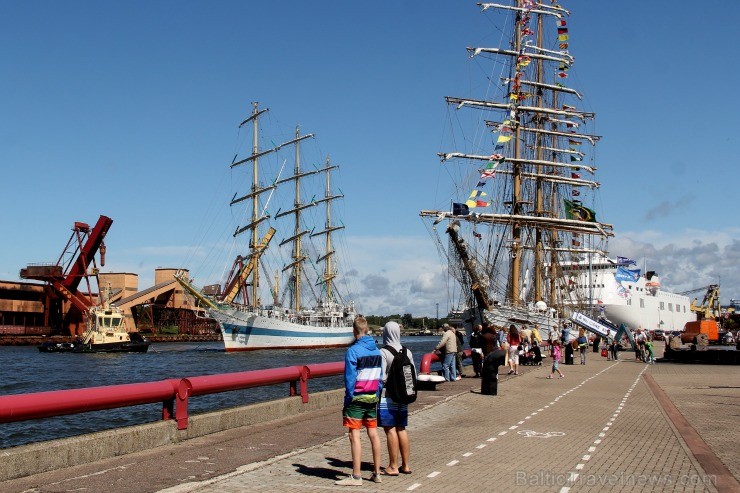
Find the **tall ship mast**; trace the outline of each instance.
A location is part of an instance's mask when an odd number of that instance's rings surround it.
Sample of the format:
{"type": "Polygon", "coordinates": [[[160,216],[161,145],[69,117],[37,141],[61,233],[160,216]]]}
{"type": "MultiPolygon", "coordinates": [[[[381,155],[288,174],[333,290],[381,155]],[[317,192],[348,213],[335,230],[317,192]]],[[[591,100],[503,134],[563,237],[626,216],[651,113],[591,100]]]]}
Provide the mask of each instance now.
{"type": "Polygon", "coordinates": [[[608,258],[608,239],[613,236],[613,226],[597,219],[596,193],[601,185],[596,177],[595,148],[601,137],[593,131],[595,114],[582,108],[583,94],[567,84],[576,60],[569,50],[569,11],[553,1],[518,0],[506,3],[477,3],[481,10],[502,32],[502,47],[467,47],[468,56],[482,68],[489,82],[482,97],[446,97],[451,123],[451,148],[438,153],[446,175],[452,177],[452,190],[436,208],[419,212],[460,289],[456,302],[463,307],[465,324],[488,324],[498,327],[537,327],[548,336],[575,312],[584,312],[635,328],[680,330],[691,316],[688,299],[660,289],[657,273],[628,268],[635,262],[608,258]]]}
{"type": "Polygon", "coordinates": [[[332,265],[331,233],[344,227],[332,226],[330,202],[344,196],[331,194],[329,173],[335,166],[304,170],[301,161],[301,141],[314,138],[313,134],[302,135],[296,126],[294,139],[267,149],[259,149],[259,118],[269,110],[259,108],[258,103],[253,103],[252,114],[238,126],[252,124],[252,143],[251,154],[230,164],[230,169],[251,164],[251,186],[249,192],[230,201],[232,207],[246,202],[250,205],[246,225],[237,227],[233,234],[235,238],[243,234],[249,235],[249,253],[236,257],[225,282],[199,289],[182,273],[175,276],[182,286],[205,307],[207,314],[218,322],[223,336],[226,351],[344,346],[354,341],[352,324],[356,315],[353,301],[345,302],[333,291],[333,280],[336,275],[332,265]],[[282,177],[285,162],[272,181],[266,184],[260,181],[260,160],[289,147],[294,147],[293,175],[282,177]],[[325,178],[324,198],[304,200],[303,180],[323,173],[325,178]],[[326,203],[326,229],[318,232],[305,221],[304,213],[322,203],[326,203]],[[279,209],[273,216],[269,213],[275,193],[292,185],[292,205],[286,210],[279,209]],[[278,272],[269,272],[267,257],[272,250],[279,252],[283,246],[290,249],[289,258],[284,261],[278,272]],[[311,244],[311,238],[326,235],[326,251],[313,262],[308,252],[317,252],[321,249],[311,244]],[[316,282],[307,282],[310,274],[305,267],[308,262],[318,271],[317,265],[324,262],[326,269],[316,282]],[[269,304],[263,304],[261,280],[270,285],[269,304]],[[282,296],[279,291],[280,273],[288,276],[282,296]],[[327,286],[320,294],[313,290],[314,284],[327,286]],[[273,236],[282,234],[284,239],[273,245],[273,236]]]}
{"type": "MultiPolygon", "coordinates": [[[[469,129],[483,136],[468,149],[439,152],[443,166],[460,168],[450,172],[460,178],[447,210],[422,210],[420,216],[432,219],[431,231],[445,247],[439,231],[446,233],[448,246],[445,250],[451,273],[462,285],[461,301],[468,309],[466,319],[471,323],[485,323],[507,328],[510,324],[538,325],[541,330],[554,330],[573,308],[588,302],[576,298],[564,283],[563,264],[606,252],[606,239],[612,236],[612,225],[597,221],[593,208],[585,206],[587,196],[601,185],[595,179],[596,167],[588,155],[600,138],[589,130],[595,114],[578,108],[582,95],[566,85],[568,73],[575,62],[568,50],[567,20],[570,12],[557,5],[519,0],[508,5],[495,3],[478,4],[486,15],[493,13],[505,26],[503,32],[509,36],[509,43],[501,47],[468,47],[469,56],[492,68],[492,98],[458,97],[449,96],[445,99],[452,112],[475,111],[479,128],[469,129]]],[[[470,138],[456,141],[471,142],[470,138]]]]}
{"type": "Polygon", "coordinates": [[[336,231],[343,230],[345,226],[333,225],[331,215],[331,202],[337,199],[344,198],[344,194],[333,195],[331,188],[331,171],[339,167],[331,164],[327,156],[326,165],[320,172],[325,172],[325,194],[323,198],[316,201],[317,204],[321,203],[325,203],[326,218],[325,229],[311,234],[311,237],[325,236],[324,253],[318,258],[318,262],[324,262],[323,278],[318,282],[323,285],[324,295],[324,299],[331,303],[336,301],[334,286],[334,280],[337,275],[334,269],[334,261],[335,251],[332,245],[332,234],[336,231]]]}

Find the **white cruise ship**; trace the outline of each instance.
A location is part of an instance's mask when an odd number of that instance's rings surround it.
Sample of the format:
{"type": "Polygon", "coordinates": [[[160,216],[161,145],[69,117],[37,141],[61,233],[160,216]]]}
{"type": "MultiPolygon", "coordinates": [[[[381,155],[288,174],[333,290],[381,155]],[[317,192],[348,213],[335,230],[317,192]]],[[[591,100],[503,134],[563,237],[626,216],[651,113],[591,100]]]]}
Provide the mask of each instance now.
{"type": "Polygon", "coordinates": [[[619,257],[615,260],[599,256],[592,256],[590,261],[587,259],[576,263],[562,264],[563,272],[568,281],[560,288],[571,292],[564,298],[573,300],[574,304],[590,299],[590,305],[596,309],[598,314],[618,325],[623,323],[631,329],[642,328],[649,330],[681,331],[687,322],[696,320],[696,314],[690,310],[691,300],[686,296],[668,292],[662,288],[658,274],[652,271],[643,272],[635,266],[633,261],[619,257]]]}

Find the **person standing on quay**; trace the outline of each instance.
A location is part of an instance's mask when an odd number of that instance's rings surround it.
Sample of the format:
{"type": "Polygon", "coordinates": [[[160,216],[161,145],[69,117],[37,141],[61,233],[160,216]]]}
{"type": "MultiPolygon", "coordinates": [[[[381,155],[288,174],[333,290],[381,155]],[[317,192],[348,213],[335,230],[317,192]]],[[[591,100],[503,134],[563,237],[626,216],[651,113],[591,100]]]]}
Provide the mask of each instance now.
{"type": "MultiPolygon", "coordinates": [[[[385,389],[388,374],[395,356],[387,349],[381,347],[383,378],[383,389],[380,402],[378,415],[379,425],[383,427],[386,435],[389,458],[388,466],[380,474],[394,476],[401,474],[411,474],[409,463],[410,451],[410,446],[408,434],[406,428],[408,420],[408,405],[395,402],[386,394],[385,389]],[[401,465],[399,469],[398,462],[399,451],[401,458],[401,465]]],[[[402,347],[401,343],[400,326],[392,321],[385,324],[383,331],[383,346],[390,346],[399,353],[403,350],[407,351],[408,358],[413,363],[413,357],[411,351],[402,347]]]]}
{"type": "Polygon", "coordinates": [[[352,474],[348,477],[334,482],[341,486],[362,486],[361,465],[361,454],[362,450],[360,429],[365,426],[370,441],[373,459],[373,473],[370,479],[377,483],[381,482],[380,473],[381,451],[380,439],[377,434],[377,407],[382,386],[382,357],[372,337],[368,335],[368,324],[364,317],[358,316],[353,323],[354,342],[347,350],[345,357],[345,369],[344,373],[345,393],[343,412],[343,426],[348,428],[351,447],[352,465],[352,474]]]}
{"type": "Polygon", "coordinates": [[[582,329],[577,340],[580,356],[580,364],[585,366],[586,362],[586,356],[588,345],[588,341],[584,331],[582,329]]]}
{"type": "Polygon", "coordinates": [[[509,330],[508,339],[509,361],[510,369],[509,374],[519,375],[518,371],[519,357],[518,353],[521,340],[519,332],[515,325],[511,323],[509,330]]]}
{"type": "Polygon", "coordinates": [[[473,328],[472,333],[469,339],[469,343],[471,348],[471,357],[476,378],[480,377],[482,365],[483,356],[482,352],[483,344],[482,325],[477,324],[473,328]]]}
{"type": "Polygon", "coordinates": [[[486,395],[497,395],[498,376],[499,367],[507,364],[508,347],[506,343],[498,347],[487,353],[483,360],[481,384],[481,394],[486,395]]]}
{"type": "Polygon", "coordinates": [[[446,381],[455,381],[457,377],[455,360],[457,351],[457,340],[455,332],[455,329],[447,324],[443,324],[443,328],[445,331],[439,343],[435,348],[435,350],[442,350],[444,357],[442,365],[444,377],[446,381]]]}
{"type": "Polygon", "coordinates": [[[459,327],[455,329],[457,349],[455,361],[456,367],[456,373],[457,375],[456,380],[460,380],[464,376],[462,363],[464,355],[464,329],[459,327]]]}

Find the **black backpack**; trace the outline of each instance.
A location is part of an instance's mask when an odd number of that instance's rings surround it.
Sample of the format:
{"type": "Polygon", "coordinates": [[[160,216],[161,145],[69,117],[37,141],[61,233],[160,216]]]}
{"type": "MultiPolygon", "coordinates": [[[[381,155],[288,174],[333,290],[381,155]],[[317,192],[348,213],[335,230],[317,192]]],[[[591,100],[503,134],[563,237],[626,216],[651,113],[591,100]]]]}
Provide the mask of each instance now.
{"type": "Polygon", "coordinates": [[[394,357],[391,365],[388,371],[388,376],[385,383],[386,395],[396,402],[402,404],[409,404],[414,402],[417,397],[417,378],[414,366],[408,356],[408,351],[404,346],[399,354],[392,346],[387,345],[382,348],[388,350],[394,357]]]}

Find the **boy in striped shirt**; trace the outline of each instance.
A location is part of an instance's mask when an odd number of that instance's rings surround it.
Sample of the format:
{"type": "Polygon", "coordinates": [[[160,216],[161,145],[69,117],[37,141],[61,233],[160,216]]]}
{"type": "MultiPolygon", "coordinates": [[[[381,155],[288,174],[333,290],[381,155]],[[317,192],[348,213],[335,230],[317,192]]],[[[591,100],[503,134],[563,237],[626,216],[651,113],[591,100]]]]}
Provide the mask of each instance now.
{"type": "Polygon", "coordinates": [[[345,394],[343,412],[343,425],[349,429],[353,470],[351,476],[334,482],[338,485],[349,486],[362,486],[361,465],[361,427],[365,427],[370,440],[373,458],[373,473],[370,480],[380,484],[381,445],[377,432],[377,405],[382,388],[382,357],[372,337],[368,335],[367,321],[362,316],[354,319],[353,328],[355,341],[346,351],[344,376],[345,394]]]}

